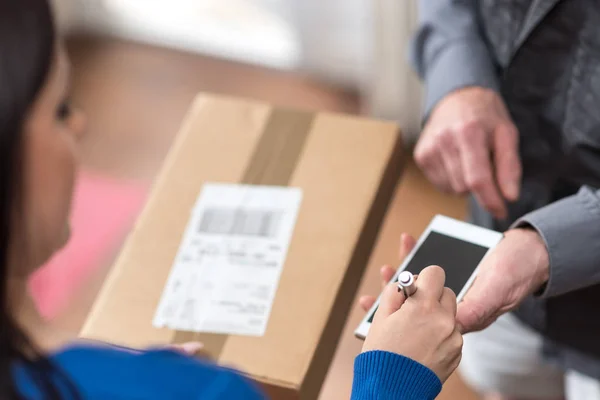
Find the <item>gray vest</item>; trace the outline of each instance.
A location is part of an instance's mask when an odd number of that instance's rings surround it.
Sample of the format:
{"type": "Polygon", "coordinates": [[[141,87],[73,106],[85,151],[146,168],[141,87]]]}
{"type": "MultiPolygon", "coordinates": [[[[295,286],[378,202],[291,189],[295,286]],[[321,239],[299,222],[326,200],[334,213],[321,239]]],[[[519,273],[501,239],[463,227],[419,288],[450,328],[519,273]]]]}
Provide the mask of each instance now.
{"type": "MultiPolygon", "coordinates": [[[[504,231],[519,217],[558,199],[574,194],[583,184],[600,189],[600,2],[593,0],[478,0],[482,31],[496,60],[501,83],[501,91],[520,133],[520,149],[523,166],[523,180],[522,197],[517,203],[509,205],[510,218],[506,221],[495,221],[472,200],[471,207],[472,219],[478,224],[504,231]]],[[[522,320],[547,337],[546,351],[564,366],[600,379],[600,286],[595,286],[545,301],[531,298],[516,313],[522,320]]]]}

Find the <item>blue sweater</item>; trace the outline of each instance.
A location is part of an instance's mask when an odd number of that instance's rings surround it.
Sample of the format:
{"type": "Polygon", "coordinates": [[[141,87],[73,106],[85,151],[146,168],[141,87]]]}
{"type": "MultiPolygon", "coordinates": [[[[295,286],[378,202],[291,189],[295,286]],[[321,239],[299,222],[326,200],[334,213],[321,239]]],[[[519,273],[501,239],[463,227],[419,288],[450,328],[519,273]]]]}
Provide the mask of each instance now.
{"type": "MultiPolygon", "coordinates": [[[[50,360],[64,372],[84,400],[129,400],[133,399],[156,400],[183,399],[200,400],[233,399],[256,400],[265,398],[258,388],[248,380],[235,372],[167,350],[140,352],[108,347],[97,347],[86,345],[77,345],[53,355],[50,360]]],[[[355,372],[352,400],[382,400],[386,399],[411,400],[433,400],[441,390],[441,383],[434,373],[425,367],[407,358],[390,353],[376,351],[359,355],[355,362],[355,372]]],[[[26,399],[36,400],[44,398],[35,382],[33,369],[18,364],[14,370],[17,387],[26,399]]],[[[53,380],[66,399],[71,399],[65,380],[56,375],[53,380]]]]}

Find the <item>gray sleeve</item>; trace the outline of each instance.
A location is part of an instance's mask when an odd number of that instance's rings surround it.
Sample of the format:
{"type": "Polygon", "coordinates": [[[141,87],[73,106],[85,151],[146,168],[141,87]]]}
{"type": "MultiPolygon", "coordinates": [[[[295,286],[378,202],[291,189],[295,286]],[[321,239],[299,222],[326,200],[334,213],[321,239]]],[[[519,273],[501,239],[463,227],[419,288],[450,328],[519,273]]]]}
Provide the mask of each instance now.
{"type": "Polygon", "coordinates": [[[596,191],[584,186],[576,195],[561,200],[529,214],[518,221],[514,226],[529,225],[538,231],[545,243],[549,254],[550,264],[550,278],[540,297],[546,298],[560,295],[600,283],[600,191],[596,191]]]}
{"type": "Polygon", "coordinates": [[[469,86],[479,86],[498,91],[499,83],[498,69],[482,35],[478,19],[477,0],[419,0],[419,28],[411,44],[410,59],[413,66],[425,83],[425,116],[429,115],[434,106],[444,97],[451,92],[469,86]]]}

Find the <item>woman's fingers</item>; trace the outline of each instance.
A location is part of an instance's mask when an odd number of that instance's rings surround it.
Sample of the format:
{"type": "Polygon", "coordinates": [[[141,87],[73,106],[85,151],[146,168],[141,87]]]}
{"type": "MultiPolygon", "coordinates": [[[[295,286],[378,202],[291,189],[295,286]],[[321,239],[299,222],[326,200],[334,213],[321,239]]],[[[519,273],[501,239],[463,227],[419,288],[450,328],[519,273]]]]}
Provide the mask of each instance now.
{"type": "Polygon", "coordinates": [[[377,299],[373,296],[366,295],[360,297],[359,302],[360,307],[366,312],[371,309],[376,300],[377,299]]]}
{"type": "Polygon", "coordinates": [[[445,276],[444,270],[438,266],[429,266],[422,271],[419,275],[419,279],[416,281],[417,289],[415,295],[427,297],[433,300],[440,301],[444,292],[445,276]]]}
{"type": "Polygon", "coordinates": [[[187,343],[169,345],[167,348],[178,352],[188,356],[194,356],[198,354],[204,348],[204,344],[200,342],[185,342],[187,343]]]}
{"type": "Polygon", "coordinates": [[[375,318],[385,318],[391,315],[400,309],[404,302],[405,302],[405,298],[402,292],[399,292],[396,283],[389,283],[385,288],[382,294],[378,309],[375,318]]]}
{"type": "Polygon", "coordinates": [[[400,262],[404,261],[404,260],[408,255],[412,251],[416,244],[416,241],[411,235],[404,233],[401,236],[400,242],[399,257],[400,262]]]}
{"type": "Polygon", "coordinates": [[[457,305],[456,294],[450,289],[446,287],[447,288],[444,288],[442,296],[440,302],[443,308],[447,311],[451,312],[453,316],[456,316],[457,309],[457,305]]]}
{"type": "Polygon", "coordinates": [[[395,273],[395,271],[391,266],[387,265],[383,266],[380,270],[381,282],[382,289],[384,289],[386,285],[390,282],[393,277],[395,273]]]}

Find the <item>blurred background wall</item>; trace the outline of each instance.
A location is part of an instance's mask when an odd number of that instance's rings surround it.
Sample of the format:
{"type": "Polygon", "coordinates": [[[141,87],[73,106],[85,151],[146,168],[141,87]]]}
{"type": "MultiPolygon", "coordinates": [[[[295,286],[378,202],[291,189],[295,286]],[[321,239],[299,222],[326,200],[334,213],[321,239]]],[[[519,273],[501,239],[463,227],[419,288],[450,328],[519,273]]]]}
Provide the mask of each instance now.
{"type": "Polygon", "coordinates": [[[414,0],[171,0],[54,0],[61,23],[65,30],[106,35],[213,56],[234,61],[284,70],[304,72],[315,79],[360,91],[363,112],[376,117],[398,120],[408,137],[412,138],[419,128],[421,98],[419,85],[406,62],[407,41],[416,24],[416,8],[414,0]]]}

